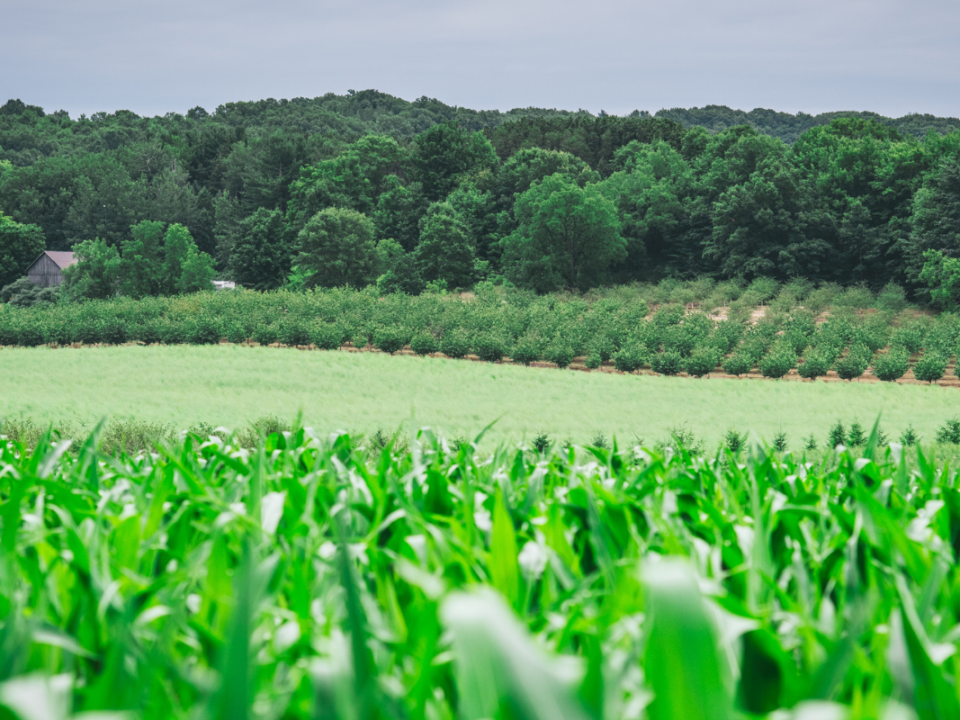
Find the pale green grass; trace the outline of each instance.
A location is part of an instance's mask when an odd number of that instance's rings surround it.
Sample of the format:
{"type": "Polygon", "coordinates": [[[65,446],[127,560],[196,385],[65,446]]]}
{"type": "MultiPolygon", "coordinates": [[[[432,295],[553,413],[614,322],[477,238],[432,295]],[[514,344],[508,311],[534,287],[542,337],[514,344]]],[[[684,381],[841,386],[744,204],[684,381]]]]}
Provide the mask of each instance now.
{"type": "Polygon", "coordinates": [[[893,440],[909,423],[929,442],[946,419],[960,415],[960,393],[950,388],[882,384],[812,383],[630,376],[530,368],[428,358],[222,346],[0,349],[0,417],[29,417],[42,422],[94,423],[102,417],[164,423],[184,428],[201,423],[238,428],[269,414],[291,421],[302,410],[305,423],[321,431],[343,429],[352,432],[394,431],[402,425],[432,426],[450,437],[471,437],[495,419],[492,438],[516,440],[543,432],[555,440],[590,441],[597,433],[631,442],[638,438],[650,443],[667,437],[672,429],[683,426],[712,445],[728,430],[753,431],[770,440],[780,429],[788,434],[791,447],[799,450],[802,439],[813,432],[821,446],[832,423],[858,421],[867,426],[882,412],[882,425],[893,440]]]}

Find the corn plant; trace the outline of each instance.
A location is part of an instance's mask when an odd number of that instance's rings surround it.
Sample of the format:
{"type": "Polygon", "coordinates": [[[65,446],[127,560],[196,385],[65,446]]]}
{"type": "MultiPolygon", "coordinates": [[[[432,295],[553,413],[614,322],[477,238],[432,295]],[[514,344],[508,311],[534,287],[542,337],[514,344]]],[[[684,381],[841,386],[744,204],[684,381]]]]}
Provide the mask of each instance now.
{"type": "Polygon", "coordinates": [[[880,447],[876,426],[860,452],[837,451],[815,464],[788,452],[776,455],[753,437],[738,458],[693,456],[678,441],[661,450],[618,447],[503,447],[481,456],[475,442],[450,443],[428,431],[376,442],[298,427],[266,436],[250,451],[228,435],[188,436],[133,456],[101,453],[96,433],[76,447],[48,432],[32,450],[6,439],[0,447],[0,715],[21,719],[87,717],[385,720],[513,718],[555,720],[786,718],[960,718],[957,688],[959,474],[916,451],[911,460],[899,445],[880,447]]]}

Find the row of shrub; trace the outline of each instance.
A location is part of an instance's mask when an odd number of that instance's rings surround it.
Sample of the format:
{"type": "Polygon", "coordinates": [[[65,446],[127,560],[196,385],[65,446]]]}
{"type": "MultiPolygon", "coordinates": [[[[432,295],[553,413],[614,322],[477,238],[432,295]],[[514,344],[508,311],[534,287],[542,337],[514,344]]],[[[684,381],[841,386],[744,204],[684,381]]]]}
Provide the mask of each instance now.
{"type": "Polygon", "coordinates": [[[758,369],[765,377],[780,378],[796,367],[803,377],[816,378],[834,369],[844,380],[861,376],[871,364],[880,380],[895,380],[908,372],[910,355],[924,351],[912,371],[919,380],[938,380],[960,343],[960,319],[948,313],[938,317],[836,316],[818,324],[812,312],[798,307],[787,313],[772,312],[755,324],[729,319],[719,321],[679,305],[663,305],[651,314],[645,301],[623,293],[610,297],[542,296],[490,287],[470,298],[447,295],[381,296],[371,290],[353,291],[203,293],[175,298],[124,299],[26,308],[0,307],[0,345],[23,346],[141,342],[148,344],[202,344],[222,342],[318,346],[323,349],[371,345],[391,354],[406,346],[423,355],[440,352],[454,359],[473,352],[483,360],[498,361],[506,357],[525,364],[546,360],[564,368],[579,355],[591,369],[611,360],[618,370],[629,372],[648,367],[660,374],[704,375],[719,367],[738,376],[758,369]]]}

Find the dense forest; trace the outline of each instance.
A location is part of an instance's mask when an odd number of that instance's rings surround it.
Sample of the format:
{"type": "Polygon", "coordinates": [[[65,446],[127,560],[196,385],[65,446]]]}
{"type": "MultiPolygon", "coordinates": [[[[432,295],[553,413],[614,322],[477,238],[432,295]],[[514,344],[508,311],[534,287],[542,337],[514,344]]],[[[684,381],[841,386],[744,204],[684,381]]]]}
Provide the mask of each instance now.
{"type": "Polygon", "coordinates": [[[429,282],[453,289],[488,280],[544,291],[671,277],[796,278],[880,287],[892,282],[903,285],[918,299],[954,304],[960,279],[960,120],[918,115],[892,119],[869,113],[790,114],[759,110],[746,113],[719,106],[618,116],[528,108],[509,111],[472,111],[425,98],[409,102],[371,90],[341,96],[237,103],[147,119],[126,111],[71,119],[65,111],[50,113],[13,99],[0,108],[0,287],[17,279],[38,251],[74,249],[83,260],[69,283],[80,297],[169,294],[200,287],[216,274],[256,289],[378,284],[383,291],[420,292],[429,282]]]}

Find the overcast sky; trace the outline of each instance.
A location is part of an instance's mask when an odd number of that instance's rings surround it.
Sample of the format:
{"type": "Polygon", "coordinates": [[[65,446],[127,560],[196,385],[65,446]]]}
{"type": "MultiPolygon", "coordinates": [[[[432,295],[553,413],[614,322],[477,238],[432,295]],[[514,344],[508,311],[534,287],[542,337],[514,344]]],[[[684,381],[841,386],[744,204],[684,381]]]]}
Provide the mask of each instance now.
{"type": "Polygon", "coordinates": [[[372,88],[411,100],[424,95],[475,109],[506,109],[529,106],[627,113],[631,111],[719,104],[747,110],[760,107],[786,111],[873,110],[892,117],[914,112],[960,117],[960,2],[953,0],[523,0],[143,0],[0,0],[0,103],[11,97],[52,110],[67,109],[72,115],[126,109],[145,115],[182,112],[197,105],[210,110],[227,101],[316,96],[372,88]]]}

